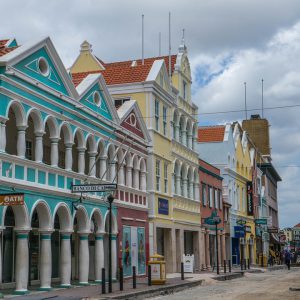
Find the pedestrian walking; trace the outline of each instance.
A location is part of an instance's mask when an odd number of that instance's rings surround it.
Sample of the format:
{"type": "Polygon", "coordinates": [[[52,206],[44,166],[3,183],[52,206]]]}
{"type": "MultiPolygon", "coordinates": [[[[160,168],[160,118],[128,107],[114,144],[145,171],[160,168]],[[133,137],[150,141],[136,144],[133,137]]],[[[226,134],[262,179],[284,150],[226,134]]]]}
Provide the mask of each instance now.
{"type": "Polygon", "coordinates": [[[290,270],[290,266],[291,256],[291,252],[288,250],[286,250],[285,255],[285,264],[287,265],[288,269],[289,270],[290,270]]]}

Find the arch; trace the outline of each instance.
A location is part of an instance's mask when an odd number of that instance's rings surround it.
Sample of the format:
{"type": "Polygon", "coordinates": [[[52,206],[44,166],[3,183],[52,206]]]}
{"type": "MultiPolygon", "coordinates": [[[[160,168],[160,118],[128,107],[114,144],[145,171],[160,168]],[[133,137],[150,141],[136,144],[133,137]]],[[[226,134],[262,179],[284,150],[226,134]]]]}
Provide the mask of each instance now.
{"type": "MultiPolygon", "coordinates": [[[[15,229],[29,229],[30,227],[29,216],[28,209],[26,204],[22,205],[16,206],[11,206],[12,209],[14,214],[15,220],[15,229]]],[[[6,213],[8,206],[4,206],[3,208],[2,219],[2,227],[4,227],[4,222],[6,213]]]]}
{"type": "Polygon", "coordinates": [[[38,215],[39,221],[39,228],[43,230],[51,230],[53,229],[53,225],[50,207],[49,206],[45,200],[39,200],[35,202],[31,210],[30,217],[30,222],[32,219],[32,217],[35,210],[36,209],[38,215]]]}
{"type": "Polygon", "coordinates": [[[187,119],[186,126],[186,130],[188,135],[192,135],[193,133],[192,121],[189,119],[187,119]]]}
{"type": "Polygon", "coordinates": [[[74,225],[75,216],[77,219],[77,231],[82,232],[90,232],[90,219],[88,216],[88,214],[84,206],[82,205],[78,205],[76,210],[73,216],[73,223],[74,225]]]}
{"type": "Polygon", "coordinates": [[[139,159],[137,155],[138,154],[133,154],[132,159],[132,165],[134,169],[139,170],[140,168],[139,159]]]}
{"type": "Polygon", "coordinates": [[[146,172],[147,171],[145,158],[140,158],[139,163],[140,167],[140,171],[142,172],[146,172]]]}
{"type": "Polygon", "coordinates": [[[15,115],[16,119],[16,126],[26,126],[27,122],[26,121],[26,116],[24,108],[22,104],[18,101],[16,101],[12,100],[8,105],[6,112],[6,116],[8,119],[10,109],[12,110],[15,115]]]}
{"type": "Polygon", "coordinates": [[[85,144],[86,145],[83,132],[80,128],[76,128],[74,132],[74,142],[76,137],[77,139],[78,145],[76,145],[80,148],[85,148],[85,144]]]}
{"type": "Polygon", "coordinates": [[[181,162],[177,159],[176,158],[174,165],[174,173],[176,176],[180,176],[181,168],[181,162]]]}
{"type": "Polygon", "coordinates": [[[31,108],[27,113],[26,120],[27,125],[29,121],[29,117],[31,117],[33,121],[34,127],[34,132],[43,132],[44,130],[44,126],[42,118],[40,111],[35,108],[31,108]]]}
{"type": "Polygon", "coordinates": [[[95,136],[91,134],[88,134],[85,141],[86,142],[86,146],[87,150],[89,147],[89,151],[92,152],[96,152],[97,150],[95,138],[95,136]]]}
{"type": "Polygon", "coordinates": [[[64,139],[65,143],[73,143],[73,136],[71,127],[69,123],[68,122],[64,122],[60,125],[59,129],[60,135],[62,132],[64,139]]]}
{"type": "Polygon", "coordinates": [[[56,214],[58,214],[60,225],[60,230],[63,231],[72,231],[73,229],[72,219],[71,212],[67,204],[63,202],[59,202],[56,206],[53,213],[52,224],[54,224],[54,222],[56,214]]]}
{"type": "Polygon", "coordinates": [[[90,221],[91,225],[92,223],[93,216],[95,221],[95,222],[97,226],[95,233],[97,233],[104,232],[105,230],[104,226],[103,217],[100,209],[98,208],[94,208],[91,214],[90,221]]]}
{"type": "Polygon", "coordinates": [[[179,124],[179,114],[177,109],[175,109],[173,115],[173,122],[175,126],[178,126],[179,124]]]}
{"type": "MultiPolygon", "coordinates": [[[[117,234],[118,233],[117,220],[115,215],[113,211],[112,213],[112,232],[113,234],[117,234]]],[[[109,216],[109,210],[107,210],[106,214],[105,212],[104,223],[104,231],[108,232],[106,228],[106,224],[108,226],[109,219],[108,214],[109,216]]]]}
{"type": "Polygon", "coordinates": [[[112,159],[114,157],[115,153],[115,146],[113,144],[109,143],[106,148],[106,152],[108,157],[112,159]]]}
{"type": "Polygon", "coordinates": [[[99,155],[102,157],[106,155],[106,151],[105,142],[103,139],[99,139],[98,144],[97,142],[97,147],[99,155]]]}
{"type": "Polygon", "coordinates": [[[52,116],[49,115],[45,118],[44,123],[44,130],[46,127],[46,125],[48,125],[50,136],[50,138],[59,138],[59,128],[57,120],[52,116]]]}

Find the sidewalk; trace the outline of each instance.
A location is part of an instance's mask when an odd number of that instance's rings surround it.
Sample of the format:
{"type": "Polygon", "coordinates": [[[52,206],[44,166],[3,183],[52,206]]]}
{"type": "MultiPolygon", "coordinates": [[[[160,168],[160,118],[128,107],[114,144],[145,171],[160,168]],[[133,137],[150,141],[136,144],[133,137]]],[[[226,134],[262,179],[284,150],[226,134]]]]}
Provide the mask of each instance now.
{"type": "MultiPolygon", "coordinates": [[[[67,289],[63,289],[55,287],[50,292],[43,292],[35,290],[31,290],[29,295],[23,296],[17,296],[9,294],[13,291],[3,291],[5,299],[18,299],[31,300],[54,299],[54,300],[61,299],[70,299],[74,300],[85,299],[93,300],[108,299],[143,299],[156,296],[169,294],[200,285],[206,282],[208,283],[216,280],[220,281],[238,278],[244,276],[244,273],[253,272],[266,272],[266,268],[253,267],[249,270],[240,271],[240,268],[234,267],[231,274],[227,271],[225,275],[223,269],[220,269],[220,275],[217,275],[216,272],[206,271],[191,274],[187,273],[185,275],[185,280],[181,280],[181,277],[180,273],[167,274],[167,283],[164,285],[155,285],[147,286],[148,278],[137,278],[137,285],[136,289],[133,289],[132,284],[132,279],[124,280],[124,290],[119,292],[119,283],[117,282],[113,283],[113,293],[109,294],[101,294],[101,284],[92,284],[88,286],[83,286],[73,285],[72,288],[67,289]]],[[[108,284],[106,284],[106,293],[108,290],[108,284]]],[[[283,268],[285,266],[275,266],[283,268]]]]}

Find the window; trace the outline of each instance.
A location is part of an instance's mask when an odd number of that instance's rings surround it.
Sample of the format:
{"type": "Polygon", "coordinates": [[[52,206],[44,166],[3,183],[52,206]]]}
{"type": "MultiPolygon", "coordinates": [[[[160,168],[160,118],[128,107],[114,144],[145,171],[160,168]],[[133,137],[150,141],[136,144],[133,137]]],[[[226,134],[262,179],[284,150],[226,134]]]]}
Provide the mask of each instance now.
{"type": "Polygon", "coordinates": [[[218,197],[219,209],[222,210],[222,194],[221,190],[218,190],[218,197]]]}
{"type": "Polygon", "coordinates": [[[25,157],[28,159],[32,160],[32,152],[33,148],[32,141],[26,140],[26,148],[25,157]]]}
{"type": "Polygon", "coordinates": [[[209,197],[208,202],[209,200],[209,207],[212,208],[213,206],[213,189],[210,187],[208,188],[209,192],[208,197],[209,197]]]}
{"type": "Polygon", "coordinates": [[[218,192],[215,188],[214,191],[214,206],[217,210],[219,208],[218,197],[218,192]]]}
{"type": "Polygon", "coordinates": [[[182,143],[183,139],[182,130],[183,130],[182,126],[182,122],[180,122],[179,125],[179,142],[182,143]]]}
{"type": "Polygon", "coordinates": [[[187,84],[184,80],[183,82],[183,98],[186,99],[187,95],[187,84]]]}
{"type": "Polygon", "coordinates": [[[164,192],[167,193],[168,191],[168,165],[165,161],[164,166],[164,192]]]}
{"type": "Polygon", "coordinates": [[[207,205],[207,195],[206,186],[203,182],[202,185],[202,203],[204,207],[207,205]]]}
{"type": "Polygon", "coordinates": [[[160,189],[160,161],[158,160],[156,160],[156,190],[159,191],[160,189]]]}
{"type": "Polygon", "coordinates": [[[158,132],[159,130],[159,101],[157,100],[155,100],[155,128],[158,132]]]}
{"type": "Polygon", "coordinates": [[[167,109],[164,105],[163,107],[163,134],[166,135],[167,131],[167,109]]]}

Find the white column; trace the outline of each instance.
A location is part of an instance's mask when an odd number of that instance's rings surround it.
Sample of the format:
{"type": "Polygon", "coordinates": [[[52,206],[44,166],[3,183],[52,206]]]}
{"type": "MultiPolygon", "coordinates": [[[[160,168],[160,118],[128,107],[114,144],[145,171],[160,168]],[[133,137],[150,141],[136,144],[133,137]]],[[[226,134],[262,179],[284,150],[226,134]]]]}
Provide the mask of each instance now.
{"type": "Polygon", "coordinates": [[[188,147],[192,149],[193,149],[193,142],[192,135],[190,134],[188,134],[188,147]]]}
{"type": "Polygon", "coordinates": [[[175,140],[179,142],[179,132],[180,128],[179,124],[177,124],[175,125],[176,131],[175,140]]]}
{"type": "Polygon", "coordinates": [[[188,188],[189,188],[190,198],[190,199],[194,199],[194,188],[193,190],[194,185],[192,181],[191,181],[188,188]]]}
{"type": "Polygon", "coordinates": [[[43,156],[43,136],[44,132],[35,132],[35,161],[38,162],[42,162],[43,156]]]}
{"type": "Polygon", "coordinates": [[[132,168],[131,166],[127,166],[126,169],[127,174],[126,175],[126,186],[131,187],[132,187],[132,168]]]}
{"type": "Polygon", "coordinates": [[[115,279],[116,279],[117,269],[117,247],[116,238],[116,234],[112,234],[112,278],[115,279]]]}
{"type": "Polygon", "coordinates": [[[101,179],[106,180],[107,176],[107,172],[108,173],[106,169],[106,164],[107,156],[104,156],[100,158],[100,178],[103,178],[101,179]]]}
{"type": "Polygon", "coordinates": [[[196,184],[195,182],[193,186],[194,188],[194,194],[195,196],[194,200],[200,201],[200,193],[199,184],[197,181],[196,184]]]}
{"type": "Polygon", "coordinates": [[[198,138],[194,137],[192,139],[192,149],[195,150],[195,146],[197,143],[197,139],[198,138]]]}
{"type": "Polygon", "coordinates": [[[185,145],[186,145],[186,130],[182,130],[182,144],[185,145]]]}
{"type": "Polygon", "coordinates": [[[6,144],[6,125],[5,123],[1,123],[0,126],[0,151],[1,151],[5,152],[6,144]]]}
{"type": "Polygon", "coordinates": [[[96,233],[95,240],[95,281],[97,282],[101,282],[102,277],[102,269],[104,266],[104,254],[103,237],[103,233],[96,233]]]}
{"type": "Polygon", "coordinates": [[[180,179],[181,179],[179,175],[175,175],[176,181],[176,189],[175,194],[179,195],[181,194],[181,190],[180,179]]]}
{"type": "Polygon", "coordinates": [[[71,286],[70,282],[71,280],[71,244],[70,240],[71,236],[71,233],[67,232],[61,232],[60,235],[61,239],[60,250],[60,272],[61,286],[63,287],[67,287],[71,286]]]}
{"type": "Polygon", "coordinates": [[[16,239],[16,261],[15,272],[16,288],[15,293],[18,294],[23,294],[27,292],[28,277],[29,263],[28,239],[28,231],[17,231],[16,239]]]}
{"type": "Polygon", "coordinates": [[[72,164],[73,160],[72,155],[72,145],[74,144],[70,143],[66,143],[65,146],[65,169],[68,170],[72,170],[72,164]]]}
{"type": "Polygon", "coordinates": [[[50,138],[51,142],[51,166],[56,167],[58,166],[58,144],[59,138],[50,138]]]}
{"type": "Polygon", "coordinates": [[[110,167],[110,179],[109,177],[108,181],[113,181],[115,179],[116,173],[116,161],[114,160],[112,161],[111,161],[109,165],[110,167]]]}
{"type": "Polygon", "coordinates": [[[89,252],[88,237],[88,233],[79,233],[79,284],[83,285],[87,285],[88,284],[89,264],[89,252]]]}
{"type": "Polygon", "coordinates": [[[85,166],[85,152],[86,148],[82,148],[78,147],[77,149],[78,153],[78,173],[80,174],[84,174],[85,166]]]}
{"type": "Polygon", "coordinates": [[[96,173],[95,156],[96,158],[97,152],[88,152],[89,156],[89,166],[88,171],[90,175],[90,176],[95,177],[96,173]]]}
{"type": "Polygon", "coordinates": [[[146,191],[147,188],[146,183],[146,172],[142,171],[141,174],[141,179],[140,177],[141,182],[140,183],[141,189],[142,191],[146,191]]]}
{"type": "Polygon", "coordinates": [[[138,189],[139,189],[139,171],[138,169],[134,169],[133,172],[133,188],[138,189]]]}
{"type": "Polygon", "coordinates": [[[183,196],[186,197],[187,197],[187,179],[183,179],[183,196]]]}
{"type": "Polygon", "coordinates": [[[118,184],[123,185],[124,185],[125,182],[124,177],[124,164],[123,162],[120,166],[118,173],[118,184]]]}
{"type": "Polygon", "coordinates": [[[51,284],[52,264],[51,241],[51,233],[53,232],[42,232],[40,236],[41,249],[40,260],[40,290],[50,290],[51,288],[51,284]]]}
{"type": "Polygon", "coordinates": [[[18,132],[17,137],[17,155],[20,157],[24,158],[25,156],[26,147],[25,136],[26,132],[25,131],[27,127],[28,126],[18,126],[17,128],[18,132]]]}

